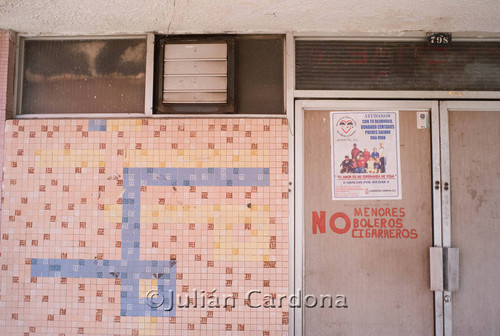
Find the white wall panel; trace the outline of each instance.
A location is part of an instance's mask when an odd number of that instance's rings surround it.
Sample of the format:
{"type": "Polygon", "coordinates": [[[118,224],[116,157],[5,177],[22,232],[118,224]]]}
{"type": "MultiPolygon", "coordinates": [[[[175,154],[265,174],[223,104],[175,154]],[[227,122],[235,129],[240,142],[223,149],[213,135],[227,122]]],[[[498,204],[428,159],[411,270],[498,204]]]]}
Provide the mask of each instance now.
{"type": "Polygon", "coordinates": [[[155,31],[167,33],[276,32],[293,31],[297,32],[368,33],[394,33],[435,31],[472,32],[480,36],[484,32],[500,32],[500,2],[496,0],[485,0],[477,2],[465,0],[381,0],[377,1],[365,0],[317,0],[313,1],[293,0],[254,1],[244,0],[223,1],[203,0],[192,1],[188,0],[151,0],[139,2],[130,0],[110,1],[78,0],[42,0],[36,1],[24,0],[12,1],[0,0],[0,28],[7,28],[26,33],[61,34],[93,34],[155,31]]]}

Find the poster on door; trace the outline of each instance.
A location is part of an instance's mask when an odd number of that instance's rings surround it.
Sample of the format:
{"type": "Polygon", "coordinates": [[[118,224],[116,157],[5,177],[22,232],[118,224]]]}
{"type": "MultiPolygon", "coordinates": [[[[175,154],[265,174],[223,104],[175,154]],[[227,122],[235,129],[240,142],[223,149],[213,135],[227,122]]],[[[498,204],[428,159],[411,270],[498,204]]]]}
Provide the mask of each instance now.
{"type": "Polygon", "coordinates": [[[387,200],[401,199],[401,176],[399,144],[399,128],[398,111],[335,111],[330,113],[332,152],[331,156],[332,164],[332,200],[387,200]]]}

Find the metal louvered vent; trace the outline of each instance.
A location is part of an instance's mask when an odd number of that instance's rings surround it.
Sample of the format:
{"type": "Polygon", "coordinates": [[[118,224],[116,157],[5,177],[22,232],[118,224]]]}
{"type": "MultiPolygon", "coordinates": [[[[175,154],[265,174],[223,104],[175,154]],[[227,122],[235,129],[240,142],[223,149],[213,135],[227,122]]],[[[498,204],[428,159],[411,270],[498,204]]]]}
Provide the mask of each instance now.
{"type": "Polygon", "coordinates": [[[423,42],[378,42],[320,41],[298,40],[296,44],[296,89],[301,90],[448,90],[493,91],[500,90],[500,42],[455,42],[449,47],[432,47],[423,42]]]}
{"type": "Polygon", "coordinates": [[[215,43],[211,44],[166,44],[164,52],[163,103],[226,103],[228,95],[227,93],[228,69],[227,44],[223,43],[215,43]]]}

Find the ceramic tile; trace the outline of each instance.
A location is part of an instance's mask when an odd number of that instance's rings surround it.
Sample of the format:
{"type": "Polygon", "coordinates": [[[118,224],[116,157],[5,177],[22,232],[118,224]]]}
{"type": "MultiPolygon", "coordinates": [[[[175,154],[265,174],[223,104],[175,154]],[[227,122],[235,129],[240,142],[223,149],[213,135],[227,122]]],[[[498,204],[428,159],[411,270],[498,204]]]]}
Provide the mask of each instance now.
{"type": "Polygon", "coordinates": [[[6,122],[1,257],[0,325],[7,333],[19,335],[288,335],[288,308],[252,308],[248,306],[247,293],[256,290],[273,297],[288,294],[288,124],[282,119],[94,119],[90,120],[15,120],[6,122]]]}

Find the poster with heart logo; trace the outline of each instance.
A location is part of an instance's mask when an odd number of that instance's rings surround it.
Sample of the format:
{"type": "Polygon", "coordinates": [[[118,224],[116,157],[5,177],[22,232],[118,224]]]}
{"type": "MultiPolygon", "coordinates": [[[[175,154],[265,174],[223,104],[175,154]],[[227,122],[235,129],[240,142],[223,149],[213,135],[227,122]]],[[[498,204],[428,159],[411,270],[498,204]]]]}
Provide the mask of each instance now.
{"type": "Polygon", "coordinates": [[[362,200],[401,199],[401,173],[399,149],[399,118],[398,111],[332,111],[330,115],[332,151],[331,155],[332,169],[332,200],[362,200]]]}

